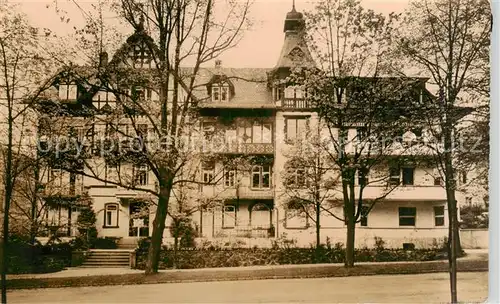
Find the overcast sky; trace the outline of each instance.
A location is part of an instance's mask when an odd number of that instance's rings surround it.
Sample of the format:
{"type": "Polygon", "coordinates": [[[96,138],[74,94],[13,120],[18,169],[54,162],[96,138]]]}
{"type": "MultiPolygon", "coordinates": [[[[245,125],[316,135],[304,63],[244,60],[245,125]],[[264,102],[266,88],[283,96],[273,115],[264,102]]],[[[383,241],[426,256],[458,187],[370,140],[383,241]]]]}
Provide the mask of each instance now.
{"type": "MultiPolygon", "coordinates": [[[[224,67],[255,67],[272,68],[276,64],[284,38],[283,24],[286,13],[290,11],[292,6],[292,0],[255,0],[251,10],[251,17],[254,23],[252,30],[247,32],[238,46],[228,51],[221,58],[224,67]]],[[[72,32],[75,25],[79,29],[83,24],[83,19],[80,12],[72,1],[66,0],[58,0],[58,7],[67,11],[71,19],[70,23],[63,25],[54,10],[52,0],[22,0],[14,1],[10,3],[20,3],[22,9],[29,17],[33,26],[49,28],[61,35],[72,32]],[[52,4],[51,8],[45,7],[52,4]]],[[[401,12],[408,6],[408,0],[362,0],[363,6],[385,14],[392,12],[401,12]]],[[[315,0],[296,0],[296,9],[300,11],[311,8],[315,0]]],[[[89,7],[90,3],[95,2],[91,0],[81,1],[75,0],[82,7],[89,7]]]]}

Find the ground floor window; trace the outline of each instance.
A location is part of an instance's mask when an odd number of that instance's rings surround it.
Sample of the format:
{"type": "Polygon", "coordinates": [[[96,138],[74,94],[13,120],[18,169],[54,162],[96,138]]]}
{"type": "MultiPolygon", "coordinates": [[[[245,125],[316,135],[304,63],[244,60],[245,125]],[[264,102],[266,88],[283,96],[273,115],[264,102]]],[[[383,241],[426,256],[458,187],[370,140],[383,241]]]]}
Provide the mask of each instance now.
{"type": "Polygon", "coordinates": [[[262,203],[257,203],[252,207],[250,215],[251,225],[254,228],[269,228],[271,225],[271,210],[266,204],[262,203]]]}
{"type": "Polygon", "coordinates": [[[399,226],[415,226],[416,220],[416,207],[399,207],[399,226]]]}
{"type": "Polygon", "coordinates": [[[105,205],[105,212],[104,227],[118,227],[118,211],[119,209],[118,204],[112,203],[110,203],[105,205]]]}
{"type": "Polygon", "coordinates": [[[369,206],[362,206],[361,208],[360,221],[360,225],[364,227],[368,226],[368,218],[369,206]]]}
{"type": "Polygon", "coordinates": [[[222,221],[223,228],[234,228],[236,225],[236,207],[233,205],[226,205],[223,210],[223,214],[222,221]]]}
{"type": "Polygon", "coordinates": [[[444,206],[434,206],[434,214],[435,226],[444,226],[445,220],[444,210],[444,206]]]}

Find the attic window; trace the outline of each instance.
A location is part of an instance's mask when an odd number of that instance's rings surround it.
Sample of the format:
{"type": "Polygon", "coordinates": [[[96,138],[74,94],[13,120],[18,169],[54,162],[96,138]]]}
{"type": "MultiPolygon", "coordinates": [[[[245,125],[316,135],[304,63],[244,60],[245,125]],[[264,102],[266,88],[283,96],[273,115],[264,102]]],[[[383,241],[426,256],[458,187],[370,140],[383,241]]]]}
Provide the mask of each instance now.
{"type": "Polygon", "coordinates": [[[229,101],[229,85],[226,83],[220,83],[212,85],[212,92],[211,90],[212,96],[212,101],[215,102],[225,102],[229,101]]]}
{"type": "Polygon", "coordinates": [[[133,48],[129,53],[134,68],[140,68],[151,67],[151,64],[152,60],[151,55],[145,44],[139,44],[134,46],[133,47],[133,48]]]}
{"type": "Polygon", "coordinates": [[[76,100],[78,96],[78,91],[77,86],[75,83],[71,82],[72,83],[63,83],[59,84],[59,99],[64,100],[76,100]]]}

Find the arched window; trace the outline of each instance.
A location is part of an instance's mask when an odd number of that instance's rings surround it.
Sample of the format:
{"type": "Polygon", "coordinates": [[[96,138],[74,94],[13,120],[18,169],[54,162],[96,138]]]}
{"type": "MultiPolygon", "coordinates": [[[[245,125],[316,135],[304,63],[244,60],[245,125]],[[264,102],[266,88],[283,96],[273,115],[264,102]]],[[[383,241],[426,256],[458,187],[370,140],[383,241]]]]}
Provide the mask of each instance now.
{"type": "Polygon", "coordinates": [[[109,204],[105,204],[104,221],[104,227],[107,228],[114,228],[118,227],[118,216],[119,208],[118,204],[114,203],[107,203],[109,204]]]}
{"type": "Polygon", "coordinates": [[[254,205],[253,204],[251,211],[250,217],[251,223],[252,228],[257,229],[267,229],[271,227],[271,223],[272,217],[271,210],[266,204],[262,203],[258,203],[254,205]]]}

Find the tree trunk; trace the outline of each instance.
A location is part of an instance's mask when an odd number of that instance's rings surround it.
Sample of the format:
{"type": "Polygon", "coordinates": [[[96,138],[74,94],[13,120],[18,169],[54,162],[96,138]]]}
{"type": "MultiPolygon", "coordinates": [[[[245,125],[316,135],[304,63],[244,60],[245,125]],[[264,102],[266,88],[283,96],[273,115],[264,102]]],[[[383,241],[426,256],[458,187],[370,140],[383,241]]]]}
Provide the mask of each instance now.
{"type": "MultiPolygon", "coordinates": [[[[8,142],[5,163],[4,179],[5,193],[4,201],[3,234],[3,238],[1,262],[1,273],[0,277],[1,281],[1,296],[2,304],[7,304],[7,282],[6,278],[8,261],[9,233],[9,218],[10,208],[14,184],[13,155],[13,134],[12,103],[8,96],[8,142]]],[[[11,95],[7,87],[7,96],[11,95]]]]}
{"type": "Polygon", "coordinates": [[[347,221],[347,233],[346,246],[345,263],[345,267],[349,268],[354,266],[355,250],[355,224],[354,217],[349,214],[347,221]]]}
{"type": "Polygon", "coordinates": [[[457,204],[455,196],[455,181],[452,151],[452,127],[449,121],[447,121],[443,130],[444,136],[444,165],[446,181],[445,181],[447,200],[449,224],[448,254],[449,264],[450,283],[451,301],[453,303],[457,303],[458,299],[457,294],[457,254],[460,249],[460,244],[458,236],[457,204]]]}
{"type": "Polygon", "coordinates": [[[173,180],[169,176],[165,183],[160,181],[160,194],[153,224],[153,228],[150,247],[149,246],[147,262],[145,269],[145,274],[153,274],[158,272],[159,261],[163,238],[163,234],[165,227],[165,223],[167,215],[168,205],[173,180]]]}
{"type": "Polygon", "coordinates": [[[320,202],[317,201],[316,204],[316,219],[315,223],[316,229],[316,248],[319,248],[321,244],[320,229],[321,229],[320,218],[320,202]]]}

